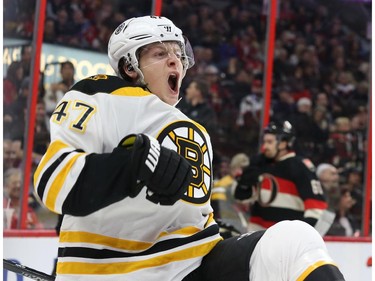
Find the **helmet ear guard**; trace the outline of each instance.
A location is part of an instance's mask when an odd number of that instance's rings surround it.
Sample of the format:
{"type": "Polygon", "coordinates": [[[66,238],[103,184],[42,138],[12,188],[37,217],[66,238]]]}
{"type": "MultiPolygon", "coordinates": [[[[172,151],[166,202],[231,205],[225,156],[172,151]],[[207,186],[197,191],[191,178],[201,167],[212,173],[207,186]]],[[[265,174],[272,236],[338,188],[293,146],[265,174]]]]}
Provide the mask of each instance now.
{"type": "MultiPolygon", "coordinates": [[[[133,81],[132,77],[131,77],[127,74],[125,70],[125,66],[127,63],[125,59],[125,57],[124,57],[120,59],[118,65],[118,76],[119,76],[125,80],[129,82],[131,82],[133,81]]],[[[129,65],[126,67],[129,72],[129,65]]],[[[133,70],[134,72],[134,68],[132,68],[133,70]]]]}

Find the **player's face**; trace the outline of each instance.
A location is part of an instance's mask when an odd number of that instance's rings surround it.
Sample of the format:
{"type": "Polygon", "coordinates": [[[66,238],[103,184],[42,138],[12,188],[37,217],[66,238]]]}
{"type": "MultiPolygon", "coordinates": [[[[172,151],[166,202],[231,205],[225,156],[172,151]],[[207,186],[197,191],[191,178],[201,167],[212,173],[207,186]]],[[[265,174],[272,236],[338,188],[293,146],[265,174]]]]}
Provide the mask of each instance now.
{"type": "Polygon", "coordinates": [[[186,93],[185,98],[189,101],[190,101],[196,97],[198,94],[199,96],[199,89],[197,87],[197,83],[194,81],[192,81],[186,89],[186,93]]]}
{"type": "Polygon", "coordinates": [[[18,199],[20,198],[21,184],[21,174],[17,173],[13,174],[12,174],[8,180],[7,186],[8,196],[12,199],[18,199]]]}
{"type": "Polygon", "coordinates": [[[183,75],[182,52],[180,46],[175,42],[164,42],[162,43],[157,43],[151,44],[141,50],[139,62],[140,68],[144,76],[144,79],[150,91],[159,97],[163,101],[171,105],[176,104],[179,98],[179,92],[183,75]]]}
{"type": "Polygon", "coordinates": [[[276,157],[278,150],[278,142],[276,136],[273,134],[265,134],[263,137],[262,149],[265,157],[272,159],[276,157]]]}

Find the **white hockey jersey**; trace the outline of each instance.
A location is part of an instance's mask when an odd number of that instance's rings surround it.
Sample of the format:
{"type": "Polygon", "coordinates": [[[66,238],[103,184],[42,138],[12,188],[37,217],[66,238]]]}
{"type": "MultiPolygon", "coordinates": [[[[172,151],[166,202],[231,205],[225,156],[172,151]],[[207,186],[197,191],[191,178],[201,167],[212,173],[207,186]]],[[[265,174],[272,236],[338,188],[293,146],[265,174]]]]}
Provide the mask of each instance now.
{"type": "MultiPolygon", "coordinates": [[[[186,158],[192,164],[194,177],[192,182],[183,198],[171,206],[163,206],[155,204],[146,199],[146,187],[134,198],[126,197],[115,202],[105,204],[93,212],[78,215],[64,214],[59,241],[59,254],[56,280],[140,280],[180,280],[199,265],[203,257],[222,239],[212,215],[212,209],[209,202],[212,185],[212,149],[210,139],[204,128],[188,118],[176,108],[165,103],[143,88],[126,85],[125,81],[113,76],[97,75],[77,83],[58,104],[51,118],[51,142],[34,175],[35,189],[45,205],[55,213],[62,214],[70,201],[74,206],[85,205],[102,200],[106,202],[106,194],[100,199],[101,186],[111,186],[121,174],[111,175],[110,171],[117,163],[109,161],[108,169],[90,164],[89,158],[104,154],[111,158],[111,153],[125,136],[132,134],[145,133],[157,138],[162,145],[175,150],[186,158]],[[92,175],[100,179],[93,183],[82,180],[82,174],[89,168],[92,175]],[[92,196],[72,198],[72,193],[79,194],[80,187],[83,191],[92,189],[92,196]]],[[[109,189],[108,194],[114,196],[109,189]]]]}

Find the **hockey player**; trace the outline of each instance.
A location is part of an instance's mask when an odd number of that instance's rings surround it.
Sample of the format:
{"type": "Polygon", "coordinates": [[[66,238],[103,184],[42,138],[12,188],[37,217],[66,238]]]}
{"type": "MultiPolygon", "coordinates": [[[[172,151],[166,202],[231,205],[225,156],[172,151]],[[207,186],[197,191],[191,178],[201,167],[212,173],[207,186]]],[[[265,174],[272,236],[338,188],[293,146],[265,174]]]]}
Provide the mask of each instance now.
{"type": "Polygon", "coordinates": [[[120,25],[111,36],[108,47],[109,61],[118,76],[99,75],[87,78],[75,84],[59,103],[51,118],[51,144],[38,167],[34,176],[36,190],[46,206],[53,211],[64,216],[59,237],[59,248],[56,280],[117,280],[164,280],[321,280],[344,280],[337,267],[333,265],[321,238],[310,226],[301,222],[281,223],[265,232],[250,233],[242,236],[224,240],[220,237],[218,225],[214,221],[209,199],[212,187],[212,149],[209,136],[201,125],[192,121],[174,107],[178,100],[181,82],[187,70],[194,62],[190,46],[180,30],[169,20],[163,17],[148,16],[129,19],[120,25]]]}
{"type": "Polygon", "coordinates": [[[308,160],[297,156],[293,149],[294,135],[292,126],[287,120],[282,124],[278,124],[271,122],[264,130],[263,134],[262,153],[252,158],[249,165],[245,170],[240,180],[235,192],[235,198],[243,200],[255,196],[256,201],[251,207],[249,229],[264,229],[269,227],[282,220],[302,220],[314,226],[327,207],[327,204],[323,195],[323,190],[321,185],[315,174],[313,164],[308,160]],[[258,187],[254,193],[254,186],[258,187]]]}

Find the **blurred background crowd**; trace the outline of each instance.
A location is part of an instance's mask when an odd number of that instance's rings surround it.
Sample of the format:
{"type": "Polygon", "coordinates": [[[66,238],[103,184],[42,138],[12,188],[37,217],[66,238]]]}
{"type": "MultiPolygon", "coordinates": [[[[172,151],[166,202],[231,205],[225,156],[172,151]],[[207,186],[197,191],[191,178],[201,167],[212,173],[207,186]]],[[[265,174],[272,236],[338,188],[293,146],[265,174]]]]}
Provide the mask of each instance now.
{"type": "MultiPolygon", "coordinates": [[[[350,217],[354,227],[360,228],[362,221],[365,164],[367,149],[370,95],[371,3],[358,3],[354,1],[280,0],[277,20],[270,120],[290,120],[296,133],[296,152],[309,159],[316,165],[319,179],[340,189],[344,203],[337,203],[336,210],[350,217]],[[327,167],[335,169],[331,178],[323,173],[327,167]]],[[[215,151],[215,178],[219,179],[229,173],[230,160],[238,153],[252,155],[259,152],[259,142],[262,119],[265,59],[266,53],[267,18],[263,0],[182,0],[176,1],[164,0],[161,14],[169,18],[182,29],[193,47],[196,65],[188,72],[181,89],[182,99],[178,107],[189,116],[204,125],[210,133],[215,151]]],[[[48,0],[43,42],[106,53],[108,40],[114,29],[127,18],[149,14],[153,1],[48,0]]],[[[4,127],[4,206],[17,208],[21,178],[19,171],[22,167],[24,132],[30,76],[31,46],[22,46],[21,61],[12,62],[4,73],[3,83],[4,127]]],[[[37,106],[33,160],[37,164],[49,143],[49,117],[58,101],[74,82],[74,65],[69,62],[61,64],[61,78],[46,92],[41,82],[37,106]]],[[[16,1],[4,0],[4,37],[31,39],[33,34],[36,1],[16,1]]],[[[54,227],[53,222],[45,221],[38,202],[30,196],[30,228],[54,227]],[[33,217],[34,212],[41,216],[33,217]]]]}

